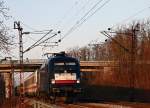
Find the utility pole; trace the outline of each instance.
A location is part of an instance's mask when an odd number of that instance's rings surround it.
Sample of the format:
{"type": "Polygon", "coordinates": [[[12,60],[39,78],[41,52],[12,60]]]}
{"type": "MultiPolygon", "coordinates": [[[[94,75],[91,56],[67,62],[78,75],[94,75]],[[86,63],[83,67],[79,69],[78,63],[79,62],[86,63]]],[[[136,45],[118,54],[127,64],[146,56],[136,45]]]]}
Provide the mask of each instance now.
{"type": "Polygon", "coordinates": [[[10,104],[10,108],[14,107],[12,105],[12,101],[13,97],[12,99],[13,95],[13,74],[14,72],[12,58],[11,57],[6,57],[6,61],[7,59],[8,58],[10,59],[11,69],[11,70],[9,74],[9,92],[10,104]]]}
{"type": "Polygon", "coordinates": [[[23,43],[22,38],[23,34],[29,34],[29,32],[23,32],[23,28],[21,26],[19,21],[17,22],[16,20],[14,23],[14,29],[17,29],[19,34],[19,53],[20,61],[19,59],[20,63],[20,98],[19,96],[20,100],[20,106],[18,107],[23,108],[24,108],[24,80],[23,65],[23,43]]]}
{"type": "MultiPolygon", "coordinates": [[[[122,48],[127,52],[130,54],[130,60],[129,65],[130,63],[129,77],[130,83],[129,81],[130,85],[129,84],[130,88],[130,101],[134,101],[135,96],[134,91],[135,93],[135,66],[136,56],[137,42],[137,33],[139,30],[139,24],[138,24],[133,27],[132,28],[131,33],[126,34],[124,33],[118,33],[119,34],[123,34],[131,36],[131,49],[129,49],[124,46],[119,42],[113,38],[112,39],[111,35],[109,35],[106,31],[102,31],[101,33],[111,39],[117,44],[118,44],[120,48],[122,48]]],[[[109,32],[111,33],[115,33],[117,32],[109,32]]]]}
{"type": "MultiPolygon", "coordinates": [[[[20,68],[20,94],[19,98],[20,100],[20,104],[19,108],[24,108],[24,78],[23,63],[23,54],[26,52],[39,45],[52,38],[58,34],[62,33],[59,31],[57,32],[59,33],[56,33],[50,37],[46,39],[41,42],[40,41],[47,35],[54,30],[52,30],[52,29],[41,38],[30,47],[26,50],[24,52],[23,49],[23,39],[22,38],[23,34],[30,34],[30,32],[23,32],[23,29],[20,24],[20,21],[17,22],[16,20],[14,23],[14,29],[17,29],[19,34],[19,54],[20,68]]],[[[61,42],[61,39],[59,39],[58,42],[61,42]]]]}
{"type": "Polygon", "coordinates": [[[131,94],[130,99],[132,101],[134,101],[135,95],[134,97],[135,94],[134,93],[135,89],[134,91],[135,87],[135,66],[136,56],[137,42],[137,33],[139,30],[139,24],[138,24],[134,27],[132,27],[132,33],[131,37],[132,35],[131,40],[131,58],[130,56],[131,64],[131,68],[130,72],[131,76],[130,77],[130,81],[131,93],[130,96],[131,94]]]}

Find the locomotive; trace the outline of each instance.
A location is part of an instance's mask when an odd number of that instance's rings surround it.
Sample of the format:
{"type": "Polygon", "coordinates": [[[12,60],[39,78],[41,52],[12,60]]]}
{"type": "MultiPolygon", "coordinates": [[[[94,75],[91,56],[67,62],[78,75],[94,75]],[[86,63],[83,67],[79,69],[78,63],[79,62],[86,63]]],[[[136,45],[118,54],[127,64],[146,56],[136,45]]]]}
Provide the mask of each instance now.
{"type": "Polygon", "coordinates": [[[24,84],[24,91],[26,96],[37,96],[51,97],[55,102],[55,100],[57,96],[74,97],[80,93],[81,92],[80,81],[80,67],[79,62],[77,59],[66,55],[65,52],[60,52],[62,53],[56,53],[52,55],[54,56],[49,57],[47,61],[42,65],[40,69],[37,70],[25,79],[24,84]]]}

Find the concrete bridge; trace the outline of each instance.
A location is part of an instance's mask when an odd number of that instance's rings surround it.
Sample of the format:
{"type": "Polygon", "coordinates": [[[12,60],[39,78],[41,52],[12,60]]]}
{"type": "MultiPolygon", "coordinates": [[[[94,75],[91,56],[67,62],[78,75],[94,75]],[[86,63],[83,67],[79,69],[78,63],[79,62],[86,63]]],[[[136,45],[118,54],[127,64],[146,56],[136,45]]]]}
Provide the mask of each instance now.
{"type": "MultiPolygon", "coordinates": [[[[80,61],[81,71],[96,71],[100,68],[98,67],[107,67],[118,66],[118,63],[113,61],[80,61]]],[[[7,61],[2,61],[0,64],[0,73],[8,73],[13,71],[14,72],[20,72],[21,67],[19,63],[19,60],[9,60],[7,61]]],[[[47,61],[46,59],[30,59],[28,60],[24,60],[23,67],[23,71],[26,72],[33,72],[37,69],[39,69],[41,65],[47,61]]]]}

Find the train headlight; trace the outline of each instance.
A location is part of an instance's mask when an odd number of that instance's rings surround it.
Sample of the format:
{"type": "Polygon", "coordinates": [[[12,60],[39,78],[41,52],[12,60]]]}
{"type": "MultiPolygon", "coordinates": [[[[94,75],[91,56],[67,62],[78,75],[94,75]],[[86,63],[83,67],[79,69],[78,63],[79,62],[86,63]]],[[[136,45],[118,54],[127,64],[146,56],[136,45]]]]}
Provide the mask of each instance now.
{"type": "Polygon", "coordinates": [[[53,78],[51,81],[52,84],[55,84],[55,80],[53,78]]]}
{"type": "Polygon", "coordinates": [[[77,83],[80,83],[80,80],[78,78],[77,83]]]}

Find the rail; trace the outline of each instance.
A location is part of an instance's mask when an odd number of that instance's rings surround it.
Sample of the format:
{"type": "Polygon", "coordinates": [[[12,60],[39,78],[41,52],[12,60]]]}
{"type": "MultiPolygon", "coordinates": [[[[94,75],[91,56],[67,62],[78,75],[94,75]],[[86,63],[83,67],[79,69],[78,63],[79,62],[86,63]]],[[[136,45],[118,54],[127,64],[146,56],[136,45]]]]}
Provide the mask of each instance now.
{"type": "Polygon", "coordinates": [[[34,108],[57,108],[55,106],[50,104],[39,101],[35,100],[31,100],[32,103],[31,103],[33,107],[34,108]]]}

